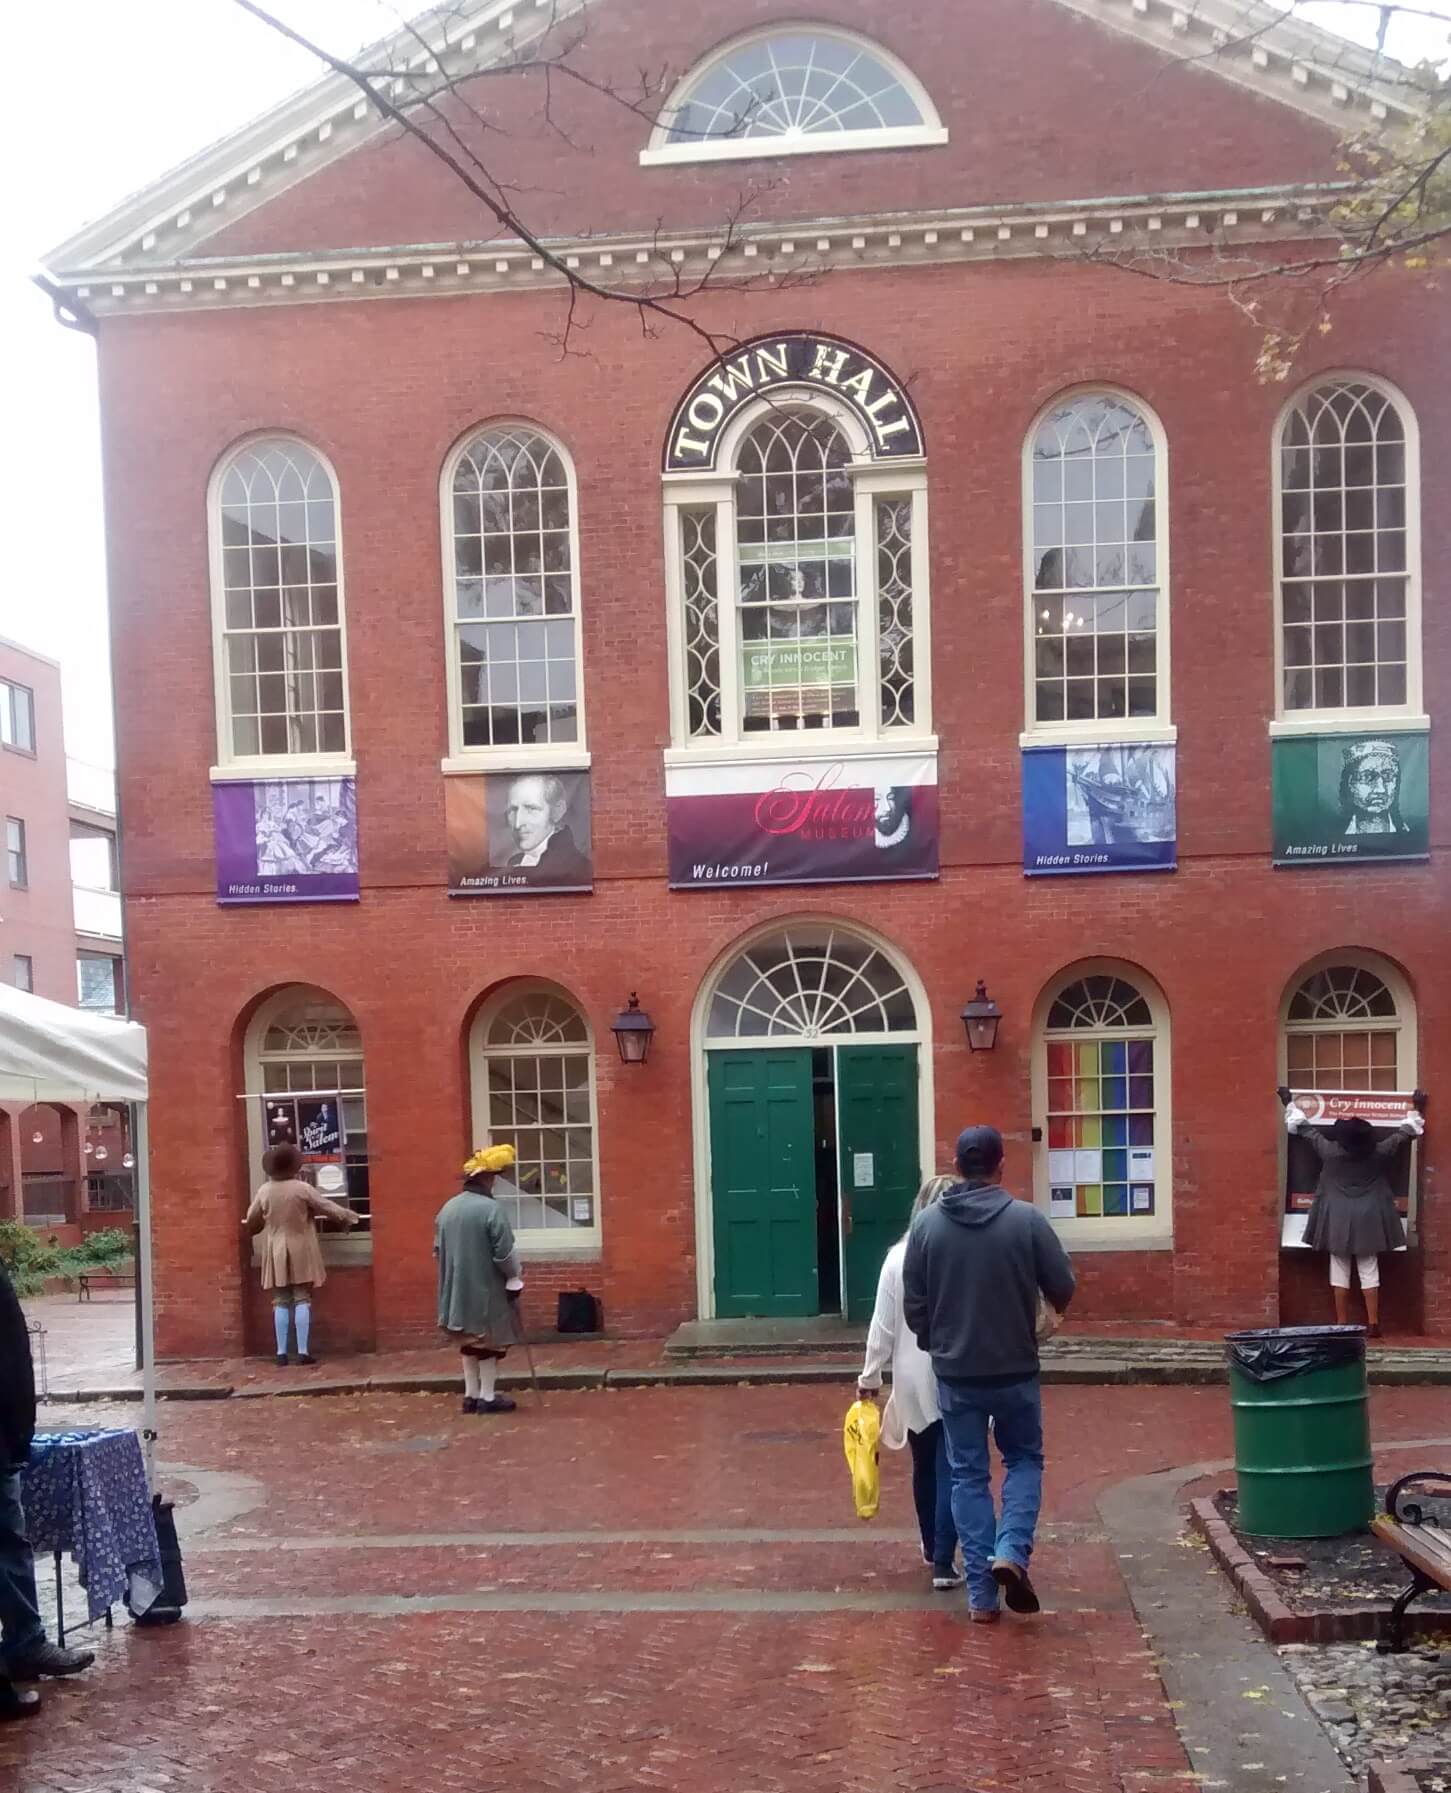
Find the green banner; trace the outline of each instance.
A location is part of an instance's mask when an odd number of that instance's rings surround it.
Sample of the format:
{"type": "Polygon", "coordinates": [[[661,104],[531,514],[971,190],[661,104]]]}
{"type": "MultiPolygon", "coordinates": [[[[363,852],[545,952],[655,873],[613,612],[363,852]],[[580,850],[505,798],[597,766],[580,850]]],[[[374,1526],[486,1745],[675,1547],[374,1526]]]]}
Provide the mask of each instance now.
{"type": "Polygon", "coordinates": [[[1273,856],[1275,865],[1319,864],[1368,859],[1383,860],[1426,859],[1429,855],[1429,798],[1428,737],[1424,734],[1377,734],[1370,732],[1283,738],[1272,743],[1273,818],[1273,856]]]}
{"type": "Polygon", "coordinates": [[[742,644],[742,685],[748,690],[811,685],[853,685],[856,677],[856,652],[854,640],[827,641],[806,639],[769,642],[750,642],[742,644]]]}

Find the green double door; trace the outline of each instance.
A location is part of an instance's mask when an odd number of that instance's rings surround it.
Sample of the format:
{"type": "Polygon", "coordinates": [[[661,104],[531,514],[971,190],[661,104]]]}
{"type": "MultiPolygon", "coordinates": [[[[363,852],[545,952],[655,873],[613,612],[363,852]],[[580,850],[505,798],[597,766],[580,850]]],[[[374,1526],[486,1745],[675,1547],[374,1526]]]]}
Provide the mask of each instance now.
{"type": "Polygon", "coordinates": [[[801,1316],[844,1310],[852,1320],[870,1317],[882,1257],[904,1228],[919,1181],[916,1046],[863,1046],[813,1052],[810,1048],[712,1052],[708,1061],[715,1265],[715,1309],[718,1317],[801,1316]],[[825,1077],[834,1098],[824,1109],[818,1098],[825,1077]],[[831,1132],[820,1134],[823,1111],[831,1116],[831,1132]]]}

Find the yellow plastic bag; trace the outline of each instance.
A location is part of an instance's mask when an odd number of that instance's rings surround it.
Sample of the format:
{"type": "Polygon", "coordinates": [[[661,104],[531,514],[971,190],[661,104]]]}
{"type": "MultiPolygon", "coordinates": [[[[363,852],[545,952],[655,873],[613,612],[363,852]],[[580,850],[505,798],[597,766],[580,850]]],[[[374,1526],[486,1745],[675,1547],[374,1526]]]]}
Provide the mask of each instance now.
{"type": "Polygon", "coordinates": [[[880,1493],[879,1464],[880,1416],[875,1402],[857,1400],[849,1410],[844,1425],[844,1448],[852,1479],[853,1493],[857,1515],[861,1520],[870,1520],[877,1515],[880,1493]]]}

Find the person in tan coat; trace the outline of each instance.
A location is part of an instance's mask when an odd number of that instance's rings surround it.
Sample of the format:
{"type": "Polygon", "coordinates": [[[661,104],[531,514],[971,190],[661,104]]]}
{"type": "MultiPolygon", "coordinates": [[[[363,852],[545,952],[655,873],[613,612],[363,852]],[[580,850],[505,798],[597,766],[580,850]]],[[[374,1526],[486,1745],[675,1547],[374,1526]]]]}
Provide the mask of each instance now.
{"type": "Polygon", "coordinates": [[[278,1366],[288,1365],[289,1320],[295,1328],[298,1361],[306,1365],[316,1362],[309,1350],[312,1289],[327,1280],[315,1222],[321,1216],[355,1227],[362,1217],[324,1197],[298,1176],[303,1160],[297,1146],[284,1143],[265,1152],[262,1163],[267,1178],[251,1202],[243,1224],[249,1235],[262,1233],[261,1285],[272,1297],[278,1366]]]}

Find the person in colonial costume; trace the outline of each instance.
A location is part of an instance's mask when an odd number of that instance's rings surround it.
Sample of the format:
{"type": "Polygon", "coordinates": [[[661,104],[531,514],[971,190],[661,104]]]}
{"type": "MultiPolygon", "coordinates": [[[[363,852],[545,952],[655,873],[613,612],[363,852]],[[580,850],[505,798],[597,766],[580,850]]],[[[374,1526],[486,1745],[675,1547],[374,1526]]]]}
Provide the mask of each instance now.
{"type": "Polygon", "coordinates": [[[271,1148],[262,1158],[266,1179],[255,1195],[242,1225],[249,1234],[261,1233],[261,1286],[272,1297],[277,1365],[284,1368],[288,1363],[289,1327],[294,1328],[298,1363],[312,1364],[315,1360],[310,1351],[310,1327],[313,1290],[325,1282],[326,1272],[315,1222],[322,1217],[350,1227],[360,1224],[361,1216],[328,1199],[299,1177],[304,1160],[296,1144],[284,1143],[271,1148]]]}
{"type": "Polygon", "coordinates": [[[498,1365],[519,1335],[512,1307],[524,1288],[513,1231],[503,1207],[492,1195],[495,1177],[515,1164],[515,1148],[502,1145],[476,1151],[463,1166],[463,1189],[445,1204],[436,1218],[434,1247],[438,1272],[438,1324],[461,1353],[465,1392],[461,1410],[468,1414],[492,1414],[513,1411],[516,1403],[496,1392],[498,1365]]]}
{"type": "Polygon", "coordinates": [[[1365,1306],[1369,1335],[1379,1337],[1379,1255],[1400,1249],[1407,1241],[1387,1174],[1388,1164],[1410,1141],[1424,1132],[1423,1097],[1418,1093],[1400,1125],[1378,1141],[1372,1123],[1360,1117],[1342,1116],[1331,1125],[1329,1139],[1315,1130],[1287,1087],[1281,1087],[1287,1132],[1306,1141],[1322,1163],[1304,1238],[1306,1247],[1330,1253],[1330,1277],[1337,1325],[1348,1323],[1352,1258],[1356,1265],[1365,1306]]]}

